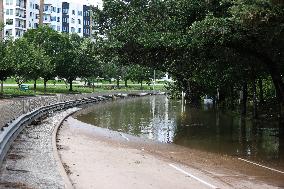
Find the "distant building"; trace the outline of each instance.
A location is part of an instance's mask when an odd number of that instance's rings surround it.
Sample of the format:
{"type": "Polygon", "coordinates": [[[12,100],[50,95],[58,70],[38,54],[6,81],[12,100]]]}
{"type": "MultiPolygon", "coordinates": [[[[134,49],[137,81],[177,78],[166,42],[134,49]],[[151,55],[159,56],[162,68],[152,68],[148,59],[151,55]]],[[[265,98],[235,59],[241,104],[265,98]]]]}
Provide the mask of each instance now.
{"type": "MultiPolygon", "coordinates": [[[[49,26],[53,29],[59,32],[70,33],[77,33],[79,36],[86,37],[90,36],[92,32],[91,29],[91,11],[90,3],[81,1],[63,0],[44,0],[43,20],[43,24],[49,26]]],[[[4,31],[4,37],[8,37],[17,38],[21,37],[29,29],[33,29],[38,28],[39,24],[39,8],[40,0],[4,0],[3,2],[4,22],[5,26],[4,31]]]]}

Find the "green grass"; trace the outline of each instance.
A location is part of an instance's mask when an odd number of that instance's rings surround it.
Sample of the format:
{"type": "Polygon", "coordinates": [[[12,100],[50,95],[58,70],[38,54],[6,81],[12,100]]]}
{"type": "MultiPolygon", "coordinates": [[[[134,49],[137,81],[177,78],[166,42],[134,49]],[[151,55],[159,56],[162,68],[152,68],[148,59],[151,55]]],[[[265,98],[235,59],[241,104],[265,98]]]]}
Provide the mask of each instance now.
{"type": "MultiPolygon", "coordinates": [[[[90,87],[78,86],[73,86],[73,90],[71,93],[69,90],[69,84],[66,88],[66,85],[48,85],[47,88],[46,94],[69,94],[88,93],[92,93],[93,91],[94,90],[90,87]]],[[[25,91],[21,91],[17,86],[4,86],[4,96],[7,97],[28,96],[34,96],[34,93],[33,86],[29,86],[29,90],[25,91]]],[[[99,92],[120,91],[132,91],[141,90],[139,85],[132,85],[126,88],[122,84],[120,88],[116,88],[115,84],[111,86],[107,85],[102,85],[100,86],[96,86],[95,88],[95,92],[99,92]]],[[[37,95],[43,95],[44,93],[44,88],[41,84],[41,86],[37,86],[36,96],[37,95]]],[[[144,85],[142,90],[152,90],[152,86],[144,85]]],[[[155,90],[165,90],[163,86],[157,86],[156,85],[155,90]]]]}
{"type": "MultiPolygon", "coordinates": [[[[17,84],[15,80],[16,79],[8,78],[5,82],[4,80],[4,84],[17,84]]],[[[46,83],[50,84],[54,84],[54,82],[57,84],[64,84],[64,81],[59,82],[54,80],[51,80],[46,83]]],[[[34,84],[34,81],[30,80],[25,82],[23,83],[25,84],[34,84]]],[[[44,82],[43,80],[39,79],[38,81],[37,79],[37,84],[43,84],[44,82]]]]}

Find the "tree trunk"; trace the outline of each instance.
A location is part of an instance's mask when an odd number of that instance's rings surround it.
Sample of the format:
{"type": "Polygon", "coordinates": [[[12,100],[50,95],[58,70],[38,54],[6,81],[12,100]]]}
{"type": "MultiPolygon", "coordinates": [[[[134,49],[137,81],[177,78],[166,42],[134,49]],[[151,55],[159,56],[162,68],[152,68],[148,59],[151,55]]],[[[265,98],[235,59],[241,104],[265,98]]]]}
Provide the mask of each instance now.
{"type": "Polygon", "coordinates": [[[34,95],[36,95],[37,85],[37,80],[35,78],[34,83],[34,95]]]}
{"type": "Polygon", "coordinates": [[[284,128],[284,83],[283,83],[281,74],[277,68],[276,64],[268,59],[266,59],[266,61],[270,61],[266,64],[269,70],[276,92],[277,97],[279,104],[280,111],[279,112],[282,125],[284,128]]]}
{"type": "Polygon", "coordinates": [[[198,87],[199,87],[196,83],[186,80],[184,80],[182,84],[184,88],[185,94],[185,99],[189,101],[191,104],[195,105],[199,105],[201,101],[201,98],[199,93],[197,92],[199,91],[198,87]]]}
{"type": "Polygon", "coordinates": [[[257,118],[258,116],[258,112],[257,97],[257,91],[256,84],[256,80],[254,80],[253,83],[253,118],[257,118]]]}
{"type": "Polygon", "coordinates": [[[92,84],[93,94],[95,91],[95,82],[93,78],[92,80],[92,84]]]}
{"type": "Polygon", "coordinates": [[[263,82],[262,79],[259,79],[259,83],[258,81],[259,87],[259,101],[260,105],[263,105],[264,103],[263,86],[263,82]]]}
{"type": "Polygon", "coordinates": [[[234,108],[234,88],[232,85],[230,88],[230,109],[233,110],[234,108]]]}
{"type": "Polygon", "coordinates": [[[73,90],[73,80],[71,78],[69,81],[69,91],[72,92],[73,90]]]}
{"type": "Polygon", "coordinates": [[[44,79],[44,94],[46,94],[47,90],[47,81],[48,80],[44,79]]]}
{"type": "Polygon", "coordinates": [[[4,80],[1,80],[1,90],[0,95],[3,96],[4,94],[4,89],[3,84],[4,86],[4,80]]]}
{"type": "Polygon", "coordinates": [[[121,87],[120,86],[120,81],[119,76],[116,81],[117,81],[117,88],[121,87]]]}
{"type": "Polygon", "coordinates": [[[128,82],[126,78],[124,82],[125,82],[125,87],[127,88],[128,87],[128,83],[126,82],[128,82]]]}
{"type": "Polygon", "coordinates": [[[143,81],[141,81],[141,85],[140,88],[142,91],[143,87],[143,81]]]}
{"type": "Polygon", "coordinates": [[[247,111],[247,101],[248,93],[247,82],[244,82],[242,92],[241,107],[241,113],[242,115],[246,115],[247,111]]]}

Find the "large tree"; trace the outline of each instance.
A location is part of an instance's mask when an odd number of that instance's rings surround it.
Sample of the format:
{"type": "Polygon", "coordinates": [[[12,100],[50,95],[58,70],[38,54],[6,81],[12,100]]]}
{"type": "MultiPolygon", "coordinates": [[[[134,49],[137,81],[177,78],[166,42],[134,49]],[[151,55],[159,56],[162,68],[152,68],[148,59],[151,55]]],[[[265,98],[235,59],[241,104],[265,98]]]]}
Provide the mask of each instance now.
{"type": "Polygon", "coordinates": [[[136,64],[146,65],[166,71],[173,74],[189,97],[197,97],[208,92],[217,91],[225,94],[229,85],[232,89],[245,87],[247,81],[254,83],[260,76],[268,74],[272,77],[279,101],[284,111],[284,99],[282,75],[283,71],[283,34],[283,4],[268,0],[214,0],[210,1],[198,0],[160,0],[154,1],[148,0],[144,1],[138,0],[129,1],[119,0],[105,0],[103,10],[96,10],[94,18],[98,30],[104,37],[106,54],[113,53],[136,64]]]}
{"type": "Polygon", "coordinates": [[[56,77],[55,68],[56,64],[58,64],[60,60],[60,58],[66,49],[65,48],[63,44],[64,44],[64,40],[63,36],[49,27],[46,26],[42,26],[37,29],[31,29],[27,31],[24,35],[24,38],[26,38],[28,42],[32,44],[40,50],[38,51],[40,51],[45,54],[46,59],[45,68],[42,72],[41,77],[43,78],[44,82],[44,90],[46,94],[46,90],[47,82],[55,77],[56,77]]]}

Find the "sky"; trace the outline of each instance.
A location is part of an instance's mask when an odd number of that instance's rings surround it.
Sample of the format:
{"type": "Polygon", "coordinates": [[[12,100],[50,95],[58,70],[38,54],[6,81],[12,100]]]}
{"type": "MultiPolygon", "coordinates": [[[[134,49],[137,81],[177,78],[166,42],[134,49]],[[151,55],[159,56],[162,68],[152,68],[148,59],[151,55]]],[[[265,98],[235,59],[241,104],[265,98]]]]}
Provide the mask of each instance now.
{"type": "Polygon", "coordinates": [[[92,5],[96,5],[94,6],[99,5],[100,8],[102,5],[102,0],[69,0],[72,2],[78,2],[76,3],[80,2],[84,2],[84,4],[90,3],[92,5]]]}

